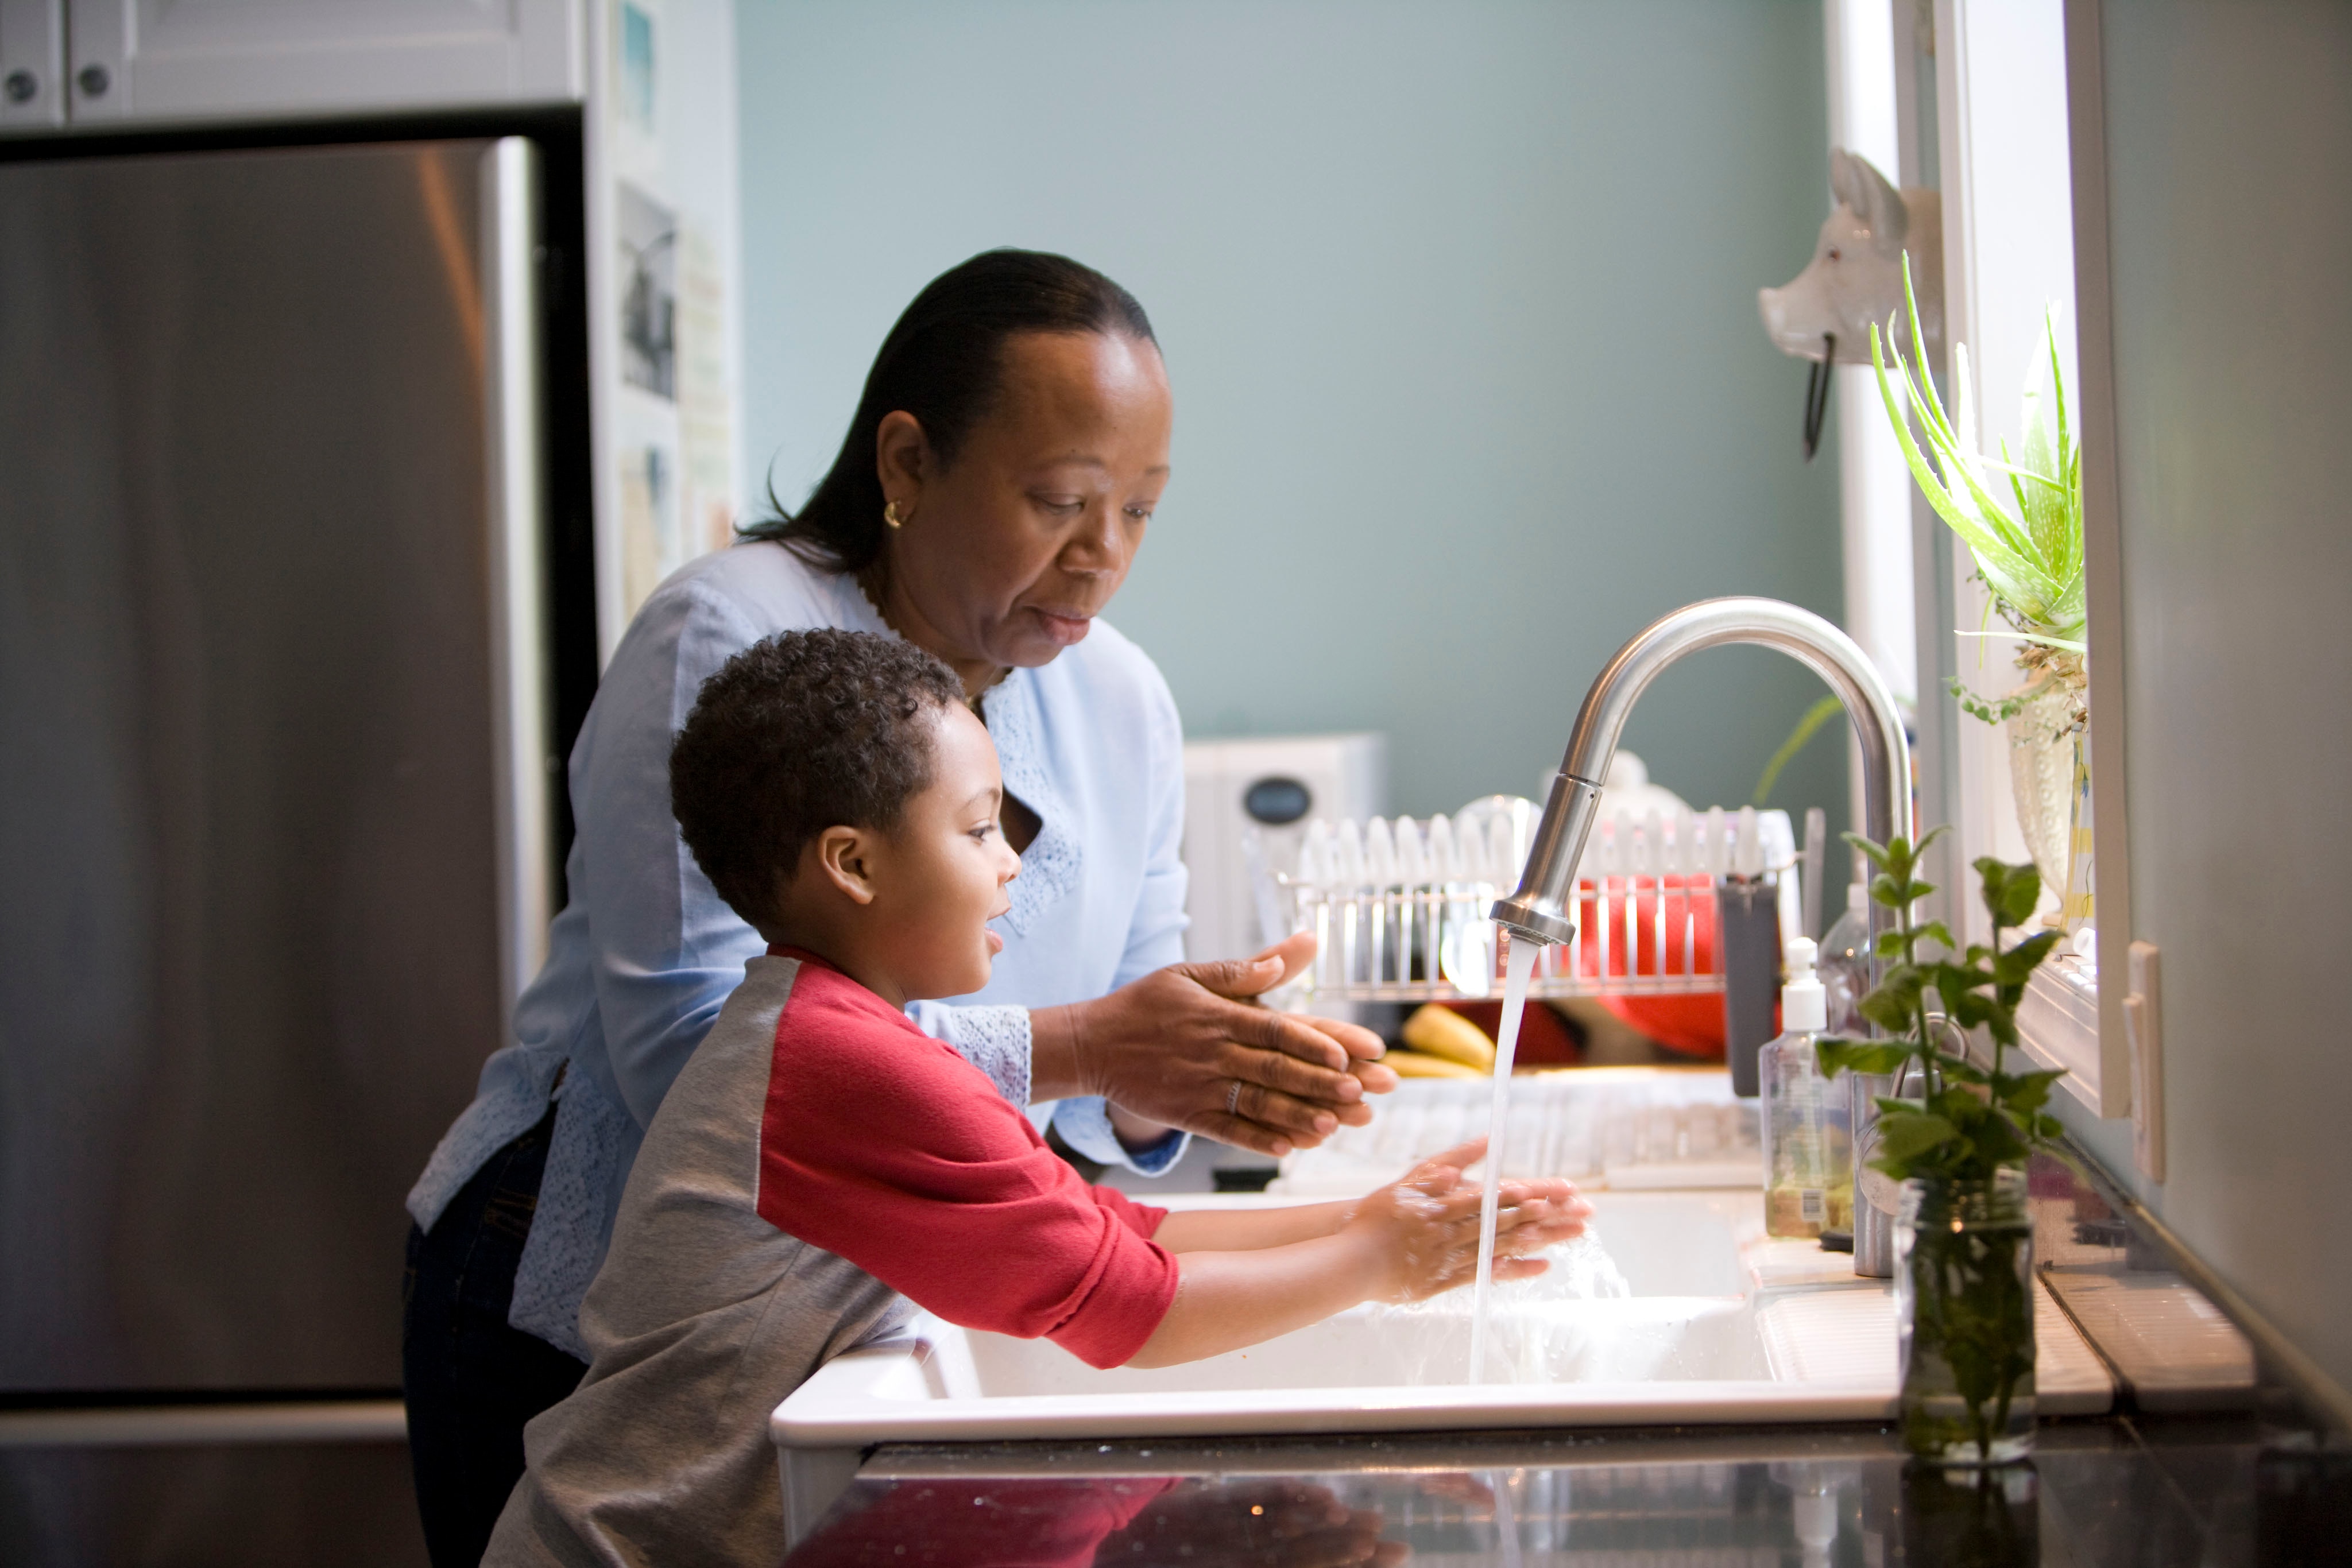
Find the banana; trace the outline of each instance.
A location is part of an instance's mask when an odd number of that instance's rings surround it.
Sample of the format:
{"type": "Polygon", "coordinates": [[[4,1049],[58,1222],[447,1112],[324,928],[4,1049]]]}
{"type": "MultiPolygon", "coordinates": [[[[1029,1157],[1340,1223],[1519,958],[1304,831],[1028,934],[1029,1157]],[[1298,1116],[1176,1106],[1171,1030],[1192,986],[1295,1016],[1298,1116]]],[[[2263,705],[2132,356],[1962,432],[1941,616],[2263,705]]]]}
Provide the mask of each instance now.
{"type": "Polygon", "coordinates": [[[1450,1009],[1432,1005],[1422,1007],[1406,1019],[1402,1032],[1404,1044],[1413,1050],[1464,1065],[1484,1074],[1492,1074],[1496,1051],[1496,1045],[1475,1024],[1450,1009]]]}
{"type": "Polygon", "coordinates": [[[1410,1050],[1398,1049],[1388,1051],[1380,1061],[1394,1070],[1401,1078],[1447,1079],[1480,1079],[1488,1075],[1459,1062],[1410,1050]]]}

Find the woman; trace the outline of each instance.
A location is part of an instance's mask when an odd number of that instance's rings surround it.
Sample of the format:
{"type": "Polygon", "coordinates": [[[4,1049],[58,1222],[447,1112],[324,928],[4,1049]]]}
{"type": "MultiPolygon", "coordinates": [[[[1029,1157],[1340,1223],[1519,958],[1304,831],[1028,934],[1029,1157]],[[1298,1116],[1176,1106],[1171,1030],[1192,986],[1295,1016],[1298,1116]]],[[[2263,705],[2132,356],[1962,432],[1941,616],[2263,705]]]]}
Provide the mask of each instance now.
{"type": "Polygon", "coordinates": [[[685,567],[649,597],[616,651],[569,761],[576,834],[546,967],[517,1005],[517,1041],[486,1064],[478,1098],[448,1132],[414,1192],[404,1347],[412,1449],[428,1542],[436,1564],[475,1563],[522,1464],[521,1426],[570,1391],[583,1371],[576,1321],[646,1124],[762,942],[717,896],[678,839],[666,785],[670,743],[705,678],[741,648],[780,631],[817,626],[897,632],[955,670],[1001,753],[1007,838],[1024,858],[991,986],[959,1004],[919,1004],[916,1021],[983,1068],[1015,1103],[1058,1101],[1052,1129],[1078,1155],[1156,1174],[1181,1154],[1185,1128],[1276,1155],[1369,1118],[1362,1093],[1393,1086],[1376,1037],[1351,1026],[1285,1018],[1249,1003],[1306,962],[1312,942],[1297,937],[1246,963],[1182,966],[1181,737],[1171,697],[1148,657],[1096,618],[1123,581],[1168,476],[1171,398],[1155,340],[1139,304],[1108,279],[1065,257],[1001,250],[972,258],[924,288],[884,341],[838,458],[802,510],[747,530],[744,542],[685,567]]]}

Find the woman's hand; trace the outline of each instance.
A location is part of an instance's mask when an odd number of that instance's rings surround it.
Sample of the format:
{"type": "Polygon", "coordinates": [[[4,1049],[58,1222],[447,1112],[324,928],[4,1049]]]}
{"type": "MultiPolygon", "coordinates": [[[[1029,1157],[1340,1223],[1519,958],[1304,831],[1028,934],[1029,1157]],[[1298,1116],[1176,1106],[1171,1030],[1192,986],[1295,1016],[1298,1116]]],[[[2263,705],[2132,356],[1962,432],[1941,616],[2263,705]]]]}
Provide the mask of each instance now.
{"type": "MultiPolygon", "coordinates": [[[[1366,1197],[1341,1228],[1341,1236],[1360,1239],[1381,1263],[1370,1299],[1391,1302],[1417,1301],[1475,1280],[1483,1195],[1480,1185],[1464,1180],[1463,1170],[1484,1155],[1486,1140],[1481,1136],[1424,1162],[1401,1181],[1366,1197]]],[[[1507,1180],[1500,1183],[1493,1278],[1499,1281],[1532,1277],[1547,1270],[1547,1261],[1529,1255],[1582,1234],[1592,1207],[1564,1179],[1507,1180]]]]}
{"type": "Polygon", "coordinates": [[[1097,1093],[1146,1121],[1143,1127],[1123,1118],[1119,1130],[1130,1145],[1153,1124],[1176,1126],[1275,1157],[1318,1144],[1343,1124],[1362,1125],[1371,1118],[1363,1096],[1393,1089],[1397,1075],[1377,1062],[1385,1047],[1370,1030],[1334,1020],[1303,1019],[1268,1009],[1255,999],[1287,981],[1313,958],[1315,938],[1303,932],[1248,960],[1170,966],[1095,1001],[1033,1011],[1032,1093],[1040,1100],[1097,1093]]]}

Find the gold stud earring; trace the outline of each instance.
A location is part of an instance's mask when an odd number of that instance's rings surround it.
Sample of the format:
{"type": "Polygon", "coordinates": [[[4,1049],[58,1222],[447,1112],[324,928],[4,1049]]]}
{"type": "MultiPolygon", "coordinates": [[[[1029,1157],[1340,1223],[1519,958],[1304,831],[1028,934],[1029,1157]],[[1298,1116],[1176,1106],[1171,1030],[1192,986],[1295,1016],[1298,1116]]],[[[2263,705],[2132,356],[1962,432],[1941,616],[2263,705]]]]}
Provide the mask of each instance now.
{"type": "Polygon", "coordinates": [[[886,505],[883,516],[886,526],[894,530],[901,528],[903,519],[899,517],[897,503],[893,500],[886,505]]]}

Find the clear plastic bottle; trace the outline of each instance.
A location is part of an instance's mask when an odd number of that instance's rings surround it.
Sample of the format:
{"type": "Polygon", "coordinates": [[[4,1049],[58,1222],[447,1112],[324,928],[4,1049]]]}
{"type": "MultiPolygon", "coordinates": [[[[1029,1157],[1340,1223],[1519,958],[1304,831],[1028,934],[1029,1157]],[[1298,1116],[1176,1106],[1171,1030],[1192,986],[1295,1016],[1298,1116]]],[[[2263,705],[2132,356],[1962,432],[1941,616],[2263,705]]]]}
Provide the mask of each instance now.
{"type": "Polygon", "coordinates": [[[1871,1031],[1857,1009],[1861,998],[1869,990],[1871,946],[1868,891],[1864,884],[1857,881],[1848,887],[1846,909],[1824,935],[1820,945],[1818,967],[1826,996],[1826,1032],[1838,1036],[1865,1039],[1871,1031]]]}
{"type": "Polygon", "coordinates": [[[1786,980],[1781,994],[1783,1032],[1763,1047],[1759,1056],[1767,1229],[1774,1237],[1814,1239],[1826,1230],[1852,1232],[1851,1118],[1842,1085],[1833,1087],[1819,1070],[1814,1047],[1826,1021],[1825,988],[1815,971],[1816,946],[1801,936],[1785,945],[1786,980]]]}

